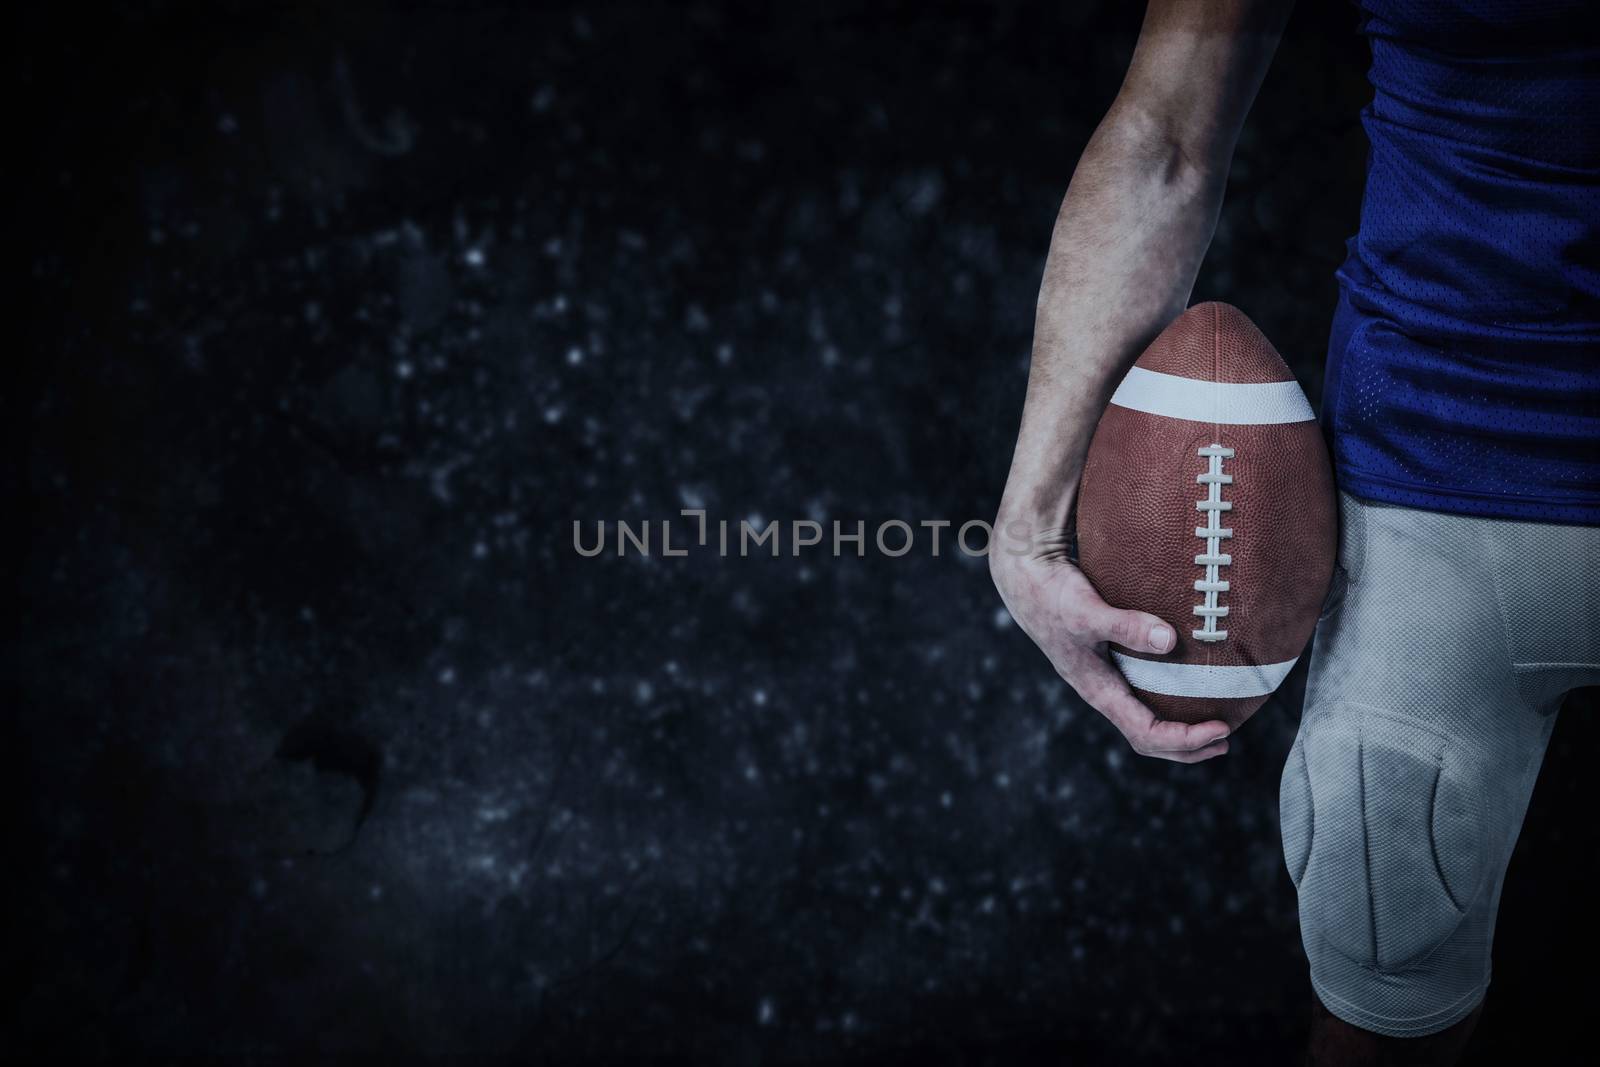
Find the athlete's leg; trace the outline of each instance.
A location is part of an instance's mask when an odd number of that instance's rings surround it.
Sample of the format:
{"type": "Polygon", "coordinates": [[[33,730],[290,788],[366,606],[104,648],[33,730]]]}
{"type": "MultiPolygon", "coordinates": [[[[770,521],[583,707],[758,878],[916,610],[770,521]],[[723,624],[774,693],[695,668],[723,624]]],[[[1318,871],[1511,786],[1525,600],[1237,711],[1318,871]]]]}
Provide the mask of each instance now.
{"type": "Polygon", "coordinates": [[[1481,1014],[1482,1004],[1463,1019],[1436,1033],[1419,1037],[1395,1037],[1378,1034],[1357,1027],[1330,1013],[1320,1000],[1313,997],[1312,1019],[1304,1067],[1449,1067],[1461,1059],[1481,1014]]]}
{"type": "MultiPolygon", "coordinates": [[[[1329,1015],[1313,1032],[1353,1050],[1360,1035],[1342,1034],[1336,1021],[1388,1038],[1418,1038],[1449,1031],[1464,1038],[1489,981],[1491,942],[1501,885],[1561,699],[1568,688],[1600,679],[1600,650],[1592,633],[1600,530],[1478,519],[1367,504],[1343,496],[1341,561],[1348,577],[1344,597],[1319,627],[1303,719],[1283,777],[1281,804],[1286,862],[1299,893],[1302,934],[1316,994],[1329,1015]]],[[[1448,1063],[1455,1040],[1442,1039],[1410,1046],[1439,1046],[1448,1063]]]]}

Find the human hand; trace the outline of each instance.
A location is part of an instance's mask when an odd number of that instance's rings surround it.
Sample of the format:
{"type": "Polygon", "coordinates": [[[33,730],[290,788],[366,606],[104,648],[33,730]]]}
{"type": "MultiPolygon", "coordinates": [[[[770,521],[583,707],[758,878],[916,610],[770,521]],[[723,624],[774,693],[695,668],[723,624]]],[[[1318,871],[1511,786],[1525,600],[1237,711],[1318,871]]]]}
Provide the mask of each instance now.
{"type": "Polygon", "coordinates": [[[1103,601],[1085,575],[1067,557],[1065,535],[1057,534],[1000,544],[1002,532],[1009,539],[1029,524],[1002,520],[996,522],[996,544],[990,554],[991,575],[1012,618],[1046,655],[1060,676],[1092,707],[1101,713],[1122,733],[1136,754],[1193,764],[1227,753],[1229,727],[1219,720],[1190,724],[1160,719],[1134,695],[1108,655],[1109,643],[1139,652],[1164,653],[1175,647],[1175,634],[1169,625],[1149,613],[1114,608],[1103,601]]]}

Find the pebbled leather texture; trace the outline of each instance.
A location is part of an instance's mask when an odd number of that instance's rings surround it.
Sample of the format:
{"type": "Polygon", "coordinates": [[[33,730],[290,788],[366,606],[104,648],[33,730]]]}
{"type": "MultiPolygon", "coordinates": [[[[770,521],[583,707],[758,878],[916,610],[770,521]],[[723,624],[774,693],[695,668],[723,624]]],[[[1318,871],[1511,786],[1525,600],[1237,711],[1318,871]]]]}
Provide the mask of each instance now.
{"type": "MultiPolygon", "coordinates": [[[[1080,566],[1108,604],[1150,612],[1172,624],[1178,635],[1176,650],[1164,656],[1126,652],[1138,658],[1201,665],[1270,664],[1296,658],[1312,635],[1332,578],[1337,538],[1332,471],[1317,422],[1223,426],[1167,417],[1111,405],[1101,419],[1091,443],[1079,491],[1077,532],[1080,566]],[[1230,613],[1217,623],[1229,636],[1221,642],[1200,642],[1190,635],[1203,621],[1191,611],[1204,597],[1193,585],[1205,572],[1193,559],[1206,548],[1194,531],[1207,517],[1194,506],[1207,492],[1195,479],[1208,465],[1197,449],[1215,443],[1235,450],[1222,469],[1235,478],[1221,493],[1233,506],[1221,519],[1235,534],[1219,547],[1233,559],[1219,574],[1231,587],[1219,597],[1230,613]]],[[[1189,309],[1163,331],[1135,365],[1205,382],[1251,383],[1293,380],[1290,370],[1268,340],[1236,307],[1208,302],[1189,309]]],[[[1192,722],[1221,718],[1237,727],[1266,701],[1266,696],[1224,700],[1136,693],[1160,717],[1192,722]]]]}

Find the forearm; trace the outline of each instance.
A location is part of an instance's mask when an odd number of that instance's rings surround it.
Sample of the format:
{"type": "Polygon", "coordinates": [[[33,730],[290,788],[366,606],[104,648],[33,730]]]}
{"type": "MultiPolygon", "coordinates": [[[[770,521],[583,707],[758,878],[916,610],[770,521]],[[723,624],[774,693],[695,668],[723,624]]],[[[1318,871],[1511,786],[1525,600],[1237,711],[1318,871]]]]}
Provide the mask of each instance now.
{"type": "Polygon", "coordinates": [[[1056,221],[1039,296],[1028,387],[1021,428],[1000,513],[1002,522],[1026,521],[1037,531],[1064,528],[1093,430],[1112,390],[1145,345],[1185,308],[1216,222],[1226,175],[1226,160],[1196,158],[1156,120],[1120,103],[1107,114],[1079,161],[1056,221]]]}
{"type": "Polygon", "coordinates": [[[1228,725],[1221,721],[1189,725],[1160,719],[1136,698],[1106,652],[1110,646],[1159,655],[1173,650],[1176,637],[1168,620],[1107,603],[1062,550],[1090,438],[1115,386],[1145,346],[1184,310],[1215,225],[1234,143],[1273,53],[1292,0],[1147,0],[1144,24],[1119,95],[1079,160],[1056,222],[1038,300],[1032,362],[1022,424],[995,530],[1007,547],[988,555],[992,576],[1012,618],[1049,658],[1057,673],[1126,737],[1135,751],[1191,764],[1226,753],[1228,725]]]}

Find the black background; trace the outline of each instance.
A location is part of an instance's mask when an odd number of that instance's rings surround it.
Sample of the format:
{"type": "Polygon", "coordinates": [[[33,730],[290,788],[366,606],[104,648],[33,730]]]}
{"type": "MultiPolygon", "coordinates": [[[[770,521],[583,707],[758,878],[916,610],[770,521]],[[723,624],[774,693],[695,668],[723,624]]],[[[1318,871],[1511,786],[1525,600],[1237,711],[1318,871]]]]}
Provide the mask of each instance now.
{"type": "MultiPolygon", "coordinates": [[[[1137,30],[1138,4],[645,4],[523,8],[347,5],[55,8],[20,15],[7,63],[23,359],[6,359],[15,604],[5,655],[9,915],[7,1051],[63,1058],[350,1056],[729,1062],[1290,1062],[1302,1037],[1310,997],[1275,826],[1277,777],[1297,719],[1303,667],[1218,760],[1193,768],[1140,760],[1063,686],[1001,610],[981,561],[920,549],[903,558],[578,558],[571,521],[663,519],[698,503],[716,519],[989,519],[999,498],[1024,386],[1033,307],[1052,220],[1077,155],[1118,84],[1137,30]]],[[[1364,49],[1346,4],[1303,2],[1244,134],[1218,235],[1194,296],[1237,302],[1275,339],[1315,401],[1338,261],[1360,205],[1364,49]]],[[[1594,934],[1588,901],[1594,700],[1580,696],[1563,716],[1507,886],[1479,1062],[1499,1062],[1529,1033],[1560,1042],[1585,1030],[1594,934]]]]}

